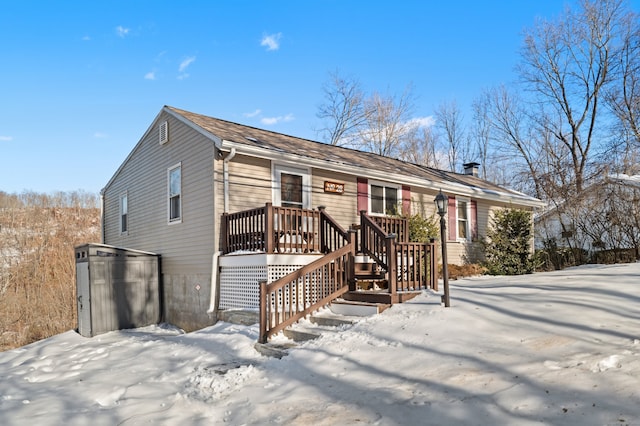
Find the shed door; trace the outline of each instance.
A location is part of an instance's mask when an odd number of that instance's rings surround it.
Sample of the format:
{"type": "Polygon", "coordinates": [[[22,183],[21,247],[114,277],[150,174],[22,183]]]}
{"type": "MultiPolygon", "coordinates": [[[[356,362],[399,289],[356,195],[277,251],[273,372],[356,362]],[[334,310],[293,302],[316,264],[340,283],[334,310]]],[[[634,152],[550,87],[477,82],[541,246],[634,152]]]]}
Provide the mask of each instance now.
{"type": "Polygon", "coordinates": [[[77,308],[78,318],[78,329],[80,335],[87,337],[92,337],[91,322],[90,289],[89,280],[89,262],[78,262],[76,266],[77,308]]]}

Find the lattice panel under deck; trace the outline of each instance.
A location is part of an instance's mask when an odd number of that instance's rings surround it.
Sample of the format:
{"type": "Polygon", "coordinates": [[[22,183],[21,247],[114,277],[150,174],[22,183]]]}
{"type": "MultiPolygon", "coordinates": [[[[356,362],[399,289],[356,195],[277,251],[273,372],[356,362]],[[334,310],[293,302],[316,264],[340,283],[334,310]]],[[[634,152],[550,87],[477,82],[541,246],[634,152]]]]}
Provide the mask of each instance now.
{"type": "MultiPolygon", "coordinates": [[[[221,268],[220,279],[220,298],[219,309],[259,309],[259,282],[265,280],[270,283],[286,275],[299,269],[304,265],[261,265],[257,266],[226,266],[221,268]]],[[[309,293],[308,291],[305,298],[309,299],[309,293]]],[[[288,290],[285,295],[288,297],[288,290]]]]}

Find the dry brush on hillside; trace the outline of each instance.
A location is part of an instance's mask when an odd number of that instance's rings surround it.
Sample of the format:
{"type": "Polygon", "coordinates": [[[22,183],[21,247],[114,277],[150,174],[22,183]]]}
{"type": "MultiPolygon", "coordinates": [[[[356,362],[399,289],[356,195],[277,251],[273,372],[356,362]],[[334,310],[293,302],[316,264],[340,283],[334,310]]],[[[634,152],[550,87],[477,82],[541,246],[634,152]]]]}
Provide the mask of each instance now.
{"type": "Polygon", "coordinates": [[[96,195],[80,192],[47,194],[25,193],[17,195],[0,192],[0,351],[24,345],[76,327],[75,276],[74,247],[83,243],[100,241],[100,219],[96,195]]]}

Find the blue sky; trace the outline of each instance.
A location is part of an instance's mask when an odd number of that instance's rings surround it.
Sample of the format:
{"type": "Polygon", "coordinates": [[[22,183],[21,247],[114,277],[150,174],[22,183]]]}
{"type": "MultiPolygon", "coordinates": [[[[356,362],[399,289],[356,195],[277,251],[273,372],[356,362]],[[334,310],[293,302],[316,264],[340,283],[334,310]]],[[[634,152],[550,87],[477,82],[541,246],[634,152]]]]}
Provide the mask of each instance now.
{"type": "Polygon", "coordinates": [[[567,3],[560,0],[476,1],[277,1],[14,1],[4,1],[0,13],[0,191],[13,193],[28,190],[39,192],[82,190],[96,193],[105,185],[164,105],[288,134],[318,140],[316,111],[323,100],[322,88],[331,70],[359,79],[365,90],[399,95],[410,83],[416,96],[416,117],[429,117],[440,102],[455,100],[464,111],[484,88],[514,81],[523,28],[533,26],[537,17],[555,18],[567,3]]]}

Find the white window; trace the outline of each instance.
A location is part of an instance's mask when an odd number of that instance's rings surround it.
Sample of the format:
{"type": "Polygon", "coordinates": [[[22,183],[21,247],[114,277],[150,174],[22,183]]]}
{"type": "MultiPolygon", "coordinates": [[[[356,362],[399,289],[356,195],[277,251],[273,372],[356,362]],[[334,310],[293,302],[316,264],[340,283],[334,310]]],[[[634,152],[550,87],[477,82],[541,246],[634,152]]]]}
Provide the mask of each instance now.
{"type": "Polygon", "coordinates": [[[458,240],[471,240],[471,205],[470,200],[462,198],[456,198],[457,236],[458,240]]]}
{"type": "Polygon", "coordinates": [[[386,183],[376,182],[369,182],[369,213],[375,215],[396,215],[401,213],[401,196],[402,192],[399,186],[386,183]]]}
{"type": "Polygon", "coordinates": [[[126,192],[120,196],[120,231],[123,235],[128,232],[128,195],[126,192]]]}
{"type": "Polygon", "coordinates": [[[311,209],[310,182],[311,178],[308,169],[304,169],[283,165],[276,165],[273,170],[273,179],[274,183],[273,194],[273,201],[276,206],[301,208],[306,209],[311,209]]]}
{"type": "Polygon", "coordinates": [[[182,221],[181,194],[181,163],[168,169],[168,201],[169,223],[178,223],[182,221]]]}

